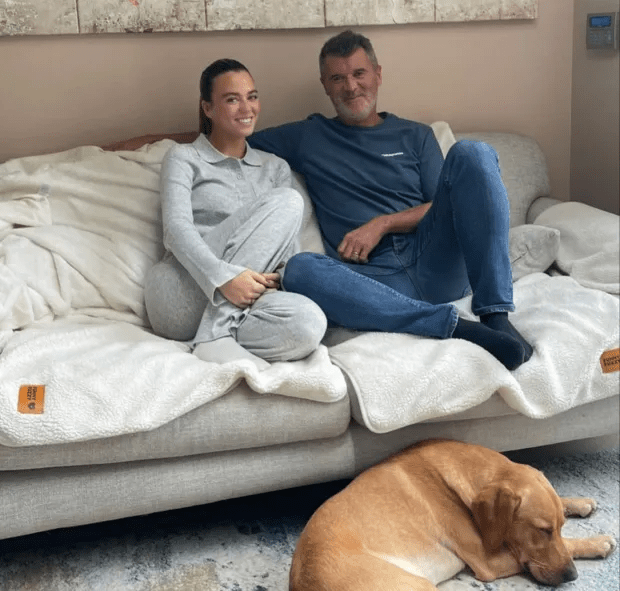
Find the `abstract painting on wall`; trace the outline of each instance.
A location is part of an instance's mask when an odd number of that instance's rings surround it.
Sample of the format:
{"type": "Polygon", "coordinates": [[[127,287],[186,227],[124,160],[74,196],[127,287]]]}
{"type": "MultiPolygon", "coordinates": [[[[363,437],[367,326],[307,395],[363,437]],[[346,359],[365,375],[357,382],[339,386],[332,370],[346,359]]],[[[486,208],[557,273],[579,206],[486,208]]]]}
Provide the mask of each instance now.
{"type": "Polygon", "coordinates": [[[140,33],[272,29],[316,28],[322,27],[454,22],[487,20],[534,19],[538,17],[538,0],[107,0],[0,0],[0,36],[47,35],[112,33],[140,33]]]}

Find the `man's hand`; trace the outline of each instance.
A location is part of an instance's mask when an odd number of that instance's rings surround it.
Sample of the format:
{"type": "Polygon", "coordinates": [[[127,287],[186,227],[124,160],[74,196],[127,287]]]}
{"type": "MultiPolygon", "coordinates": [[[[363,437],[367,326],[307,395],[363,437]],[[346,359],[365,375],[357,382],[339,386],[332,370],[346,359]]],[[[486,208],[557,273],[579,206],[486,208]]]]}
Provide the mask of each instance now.
{"type": "Polygon", "coordinates": [[[247,268],[246,270],[218,288],[225,298],[239,308],[244,309],[251,305],[268,289],[276,289],[279,287],[280,277],[279,273],[259,273],[247,268]]]}
{"type": "Polygon", "coordinates": [[[376,217],[358,228],[346,234],[337,249],[342,261],[355,263],[366,263],[372,251],[377,245],[383,236],[390,233],[405,233],[413,231],[432,206],[432,202],[428,202],[393,214],[388,214],[376,217]]]}
{"type": "Polygon", "coordinates": [[[386,232],[385,227],[384,216],[380,216],[370,221],[356,229],[346,234],[337,249],[340,256],[343,261],[354,263],[366,263],[371,252],[372,252],[386,232]]]}

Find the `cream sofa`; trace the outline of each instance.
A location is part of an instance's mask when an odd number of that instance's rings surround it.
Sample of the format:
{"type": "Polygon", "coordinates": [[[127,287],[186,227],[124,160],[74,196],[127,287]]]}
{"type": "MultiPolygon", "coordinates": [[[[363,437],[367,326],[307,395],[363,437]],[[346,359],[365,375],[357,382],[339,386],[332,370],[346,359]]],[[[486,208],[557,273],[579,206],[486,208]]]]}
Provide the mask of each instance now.
{"type": "MultiPolygon", "coordinates": [[[[591,350],[586,350],[591,337],[575,331],[577,355],[564,366],[560,362],[570,351],[561,349],[557,366],[542,339],[535,357],[512,375],[474,346],[404,336],[330,331],[319,356],[304,365],[276,367],[268,380],[247,366],[215,367],[195,359],[180,343],[163,343],[150,335],[139,295],[145,270],[161,255],[161,234],[157,214],[157,170],[166,144],[131,155],[106,153],[93,146],[55,155],[10,161],[0,167],[0,201],[3,313],[0,344],[0,538],[179,508],[262,492],[349,477],[407,445],[426,438],[443,437],[473,442],[504,451],[618,435],[618,374],[611,372],[618,335],[617,279],[612,268],[618,240],[602,260],[597,241],[618,217],[575,204],[562,204],[551,199],[544,156],[533,139],[508,133],[471,133],[457,136],[485,141],[496,147],[511,203],[511,249],[517,304],[524,302],[529,289],[548,294],[558,313],[550,318],[540,307],[540,331],[563,346],[581,321],[573,315],[582,303],[593,331],[591,350]],[[109,266],[79,268],[83,232],[88,232],[116,257],[109,266]],[[131,233],[115,227],[106,235],[105,190],[120,185],[122,196],[111,204],[120,215],[134,216],[131,233]],[[16,412],[19,387],[46,384],[43,414],[25,408],[16,412]],[[138,355],[144,346],[145,356],[136,367],[140,386],[116,371],[126,357],[138,355]],[[127,339],[120,351],[97,341],[99,334],[115,335],[117,330],[127,339]],[[136,191],[145,189],[154,203],[151,214],[133,204],[136,191]],[[91,186],[94,176],[103,191],[88,190],[89,208],[85,210],[74,186],[91,186]],[[113,250],[130,236],[131,258],[120,260],[113,250]],[[67,365],[52,360],[67,349],[77,357],[67,365]],[[120,291],[105,291],[117,272],[120,291]],[[66,375],[67,368],[77,368],[91,376],[66,375]],[[411,367],[403,358],[411,340],[411,367]],[[138,237],[145,236],[150,249],[141,248],[138,237]],[[68,239],[61,249],[55,231],[68,239]],[[101,158],[109,168],[99,176],[101,158]],[[137,188],[142,172],[150,179],[137,188]],[[601,355],[610,360],[604,373],[601,355]],[[584,252],[574,246],[583,238],[584,252]],[[434,368],[430,379],[423,365],[434,368]],[[565,375],[577,366],[575,377],[565,375]],[[545,389],[553,382],[558,391],[545,389]]],[[[321,249],[310,209],[303,230],[304,247],[321,249]]],[[[539,295],[525,307],[522,325],[533,331],[539,295]]],[[[445,143],[448,130],[437,124],[436,132],[445,143]]],[[[458,304],[467,315],[467,300],[458,304]]]]}

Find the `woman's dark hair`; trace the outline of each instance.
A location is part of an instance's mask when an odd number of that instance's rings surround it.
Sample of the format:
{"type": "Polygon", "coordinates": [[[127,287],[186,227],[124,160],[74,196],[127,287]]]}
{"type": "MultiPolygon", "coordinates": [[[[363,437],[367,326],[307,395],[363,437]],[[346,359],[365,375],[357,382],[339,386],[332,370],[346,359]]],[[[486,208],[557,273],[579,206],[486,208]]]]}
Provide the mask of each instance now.
{"type": "Polygon", "coordinates": [[[327,40],[320,51],[319,60],[320,72],[323,76],[324,67],[327,56],[348,57],[360,48],[363,48],[375,69],[378,65],[377,58],[371,43],[368,38],[351,30],[347,30],[327,40]]]}
{"type": "MultiPolygon", "coordinates": [[[[213,82],[216,77],[227,72],[234,71],[244,71],[249,73],[249,70],[241,63],[233,59],[226,58],[217,60],[204,69],[201,75],[200,82],[200,95],[201,101],[205,101],[210,102],[212,98],[213,82]]],[[[200,101],[199,108],[199,117],[200,131],[208,136],[211,130],[211,120],[205,114],[200,101]]]]}

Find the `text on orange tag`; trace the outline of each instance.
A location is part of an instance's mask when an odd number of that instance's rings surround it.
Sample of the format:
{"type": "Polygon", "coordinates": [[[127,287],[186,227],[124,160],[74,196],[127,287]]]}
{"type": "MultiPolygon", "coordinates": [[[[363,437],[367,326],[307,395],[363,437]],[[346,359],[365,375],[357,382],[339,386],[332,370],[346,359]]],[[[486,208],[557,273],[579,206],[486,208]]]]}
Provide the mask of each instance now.
{"type": "Polygon", "coordinates": [[[23,414],[42,414],[44,411],[45,385],[24,385],[20,387],[19,394],[17,411],[23,414]]]}
{"type": "Polygon", "coordinates": [[[601,355],[600,361],[603,373],[608,373],[620,371],[620,347],[612,350],[606,351],[601,355]]]}

